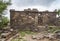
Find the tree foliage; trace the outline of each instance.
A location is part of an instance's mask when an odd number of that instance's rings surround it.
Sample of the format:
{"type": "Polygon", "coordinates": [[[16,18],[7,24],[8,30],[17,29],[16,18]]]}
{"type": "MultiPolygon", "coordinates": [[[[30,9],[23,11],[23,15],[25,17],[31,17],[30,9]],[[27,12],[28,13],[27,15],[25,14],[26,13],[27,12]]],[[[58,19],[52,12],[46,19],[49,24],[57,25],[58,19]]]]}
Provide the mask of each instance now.
{"type": "Polygon", "coordinates": [[[58,16],[60,15],[60,9],[55,9],[55,13],[56,11],[58,16]]]}
{"type": "Polygon", "coordinates": [[[10,5],[10,1],[12,0],[10,0],[7,2],[6,2],[2,0],[0,2],[0,20],[3,20],[1,21],[0,22],[0,28],[4,26],[9,22],[7,17],[3,16],[4,9],[5,10],[6,10],[8,5],[10,5]]]}
{"type": "Polygon", "coordinates": [[[58,15],[60,15],[60,8],[58,11],[58,15]]]}
{"type": "Polygon", "coordinates": [[[0,21],[0,26],[4,27],[8,25],[9,21],[7,17],[3,16],[2,21],[1,23],[0,21]]]}
{"type": "Polygon", "coordinates": [[[10,0],[9,1],[9,2],[6,2],[0,1],[0,13],[1,13],[6,9],[8,5],[10,5],[10,0]]]}

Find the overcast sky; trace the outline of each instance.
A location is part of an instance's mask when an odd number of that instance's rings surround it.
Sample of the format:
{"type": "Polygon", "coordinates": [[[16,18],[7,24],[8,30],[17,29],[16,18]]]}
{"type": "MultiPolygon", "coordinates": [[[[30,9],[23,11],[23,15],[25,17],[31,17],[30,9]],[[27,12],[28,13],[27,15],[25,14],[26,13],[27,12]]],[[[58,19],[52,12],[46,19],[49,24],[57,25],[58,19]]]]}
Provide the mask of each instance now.
{"type": "MultiPolygon", "coordinates": [[[[52,10],[56,9],[60,9],[60,0],[13,0],[11,1],[12,5],[8,7],[8,12],[10,9],[21,10],[22,10],[26,8],[36,8],[41,11],[46,10],[54,11],[52,10]]],[[[8,16],[9,18],[9,13],[5,16],[8,16]]]]}

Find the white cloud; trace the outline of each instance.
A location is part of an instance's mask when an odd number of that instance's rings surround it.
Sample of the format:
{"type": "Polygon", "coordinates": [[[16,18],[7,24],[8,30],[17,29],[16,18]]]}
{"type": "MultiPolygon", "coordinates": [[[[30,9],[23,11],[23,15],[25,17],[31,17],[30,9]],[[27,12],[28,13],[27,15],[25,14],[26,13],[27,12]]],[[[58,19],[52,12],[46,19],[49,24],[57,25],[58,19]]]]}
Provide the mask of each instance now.
{"type": "MultiPolygon", "coordinates": [[[[56,0],[55,2],[54,0],[45,0],[43,1],[43,0],[41,0],[40,1],[39,0],[37,1],[37,0],[35,0],[33,1],[33,0],[30,1],[27,1],[27,0],[24,1],[22,0],[22,1],[21,0],[12,0],[12,5],[8,7],[8,10],[10,10],[10,9],[15,9],[15,10],[24,10],[24,9],[31,8],[32,9],[32,8],[37,8],[38,10],[43,11],[43,10],[50,10],[50,11],[53,11],[53,10],[60,8],[60,0],[56,0]],[[33,2],[33,4],[29,4],[33,2]],[[34,1],[36,5],[34,5],[34,1]],[[25,5],[24,2],[25,2],[25,5]],[[29,3],[29,2],[31,2],[29,3]],[[26,1],[26,2],[25,1],[26,1]],[[36,2],[35,1],[36,1],[36,2]],[[27,3],[26,2],[27,2],[27,3]],[[41,3],[40,2],[41,2],[41,3]],[[40,3],[40,4],[39,4],[40,3]]],[[[8,17],[10,17],[9,11],[7,15],[8,17]]]]}
{"type": "Polygon", "coordinates": [[[52,10],[51,11],[56,9],[60,9],[60,0],[56,0],[56,1],[52,3],[50,7],[49,6],[48,10],[52,10]]]}
{"type": "Polygon", "coordinates": [[[12,0],[12,2],[16,5],[21,7],[22,6],[31,6],[40,5],[45,6],[49,6],[56,0],[21,0],[23,1],[19,0],[12,0]]]}

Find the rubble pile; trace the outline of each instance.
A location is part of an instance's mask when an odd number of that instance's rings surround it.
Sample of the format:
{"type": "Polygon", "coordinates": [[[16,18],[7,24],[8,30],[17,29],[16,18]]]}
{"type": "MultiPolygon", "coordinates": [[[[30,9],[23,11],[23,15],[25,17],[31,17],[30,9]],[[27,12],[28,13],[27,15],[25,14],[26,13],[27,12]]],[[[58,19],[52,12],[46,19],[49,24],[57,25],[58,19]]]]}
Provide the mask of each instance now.
{"type": "Polygon", "coordinates": [[[32,35],[32,39],[42,40],[47,39],[52,40],[50,41],[54,41],[57,40],[58,41],[60,38],[59,39],[57,37],[54,36],[56,35],[51,33],[45,34],[40,33],[36,35],[32,35]]]}

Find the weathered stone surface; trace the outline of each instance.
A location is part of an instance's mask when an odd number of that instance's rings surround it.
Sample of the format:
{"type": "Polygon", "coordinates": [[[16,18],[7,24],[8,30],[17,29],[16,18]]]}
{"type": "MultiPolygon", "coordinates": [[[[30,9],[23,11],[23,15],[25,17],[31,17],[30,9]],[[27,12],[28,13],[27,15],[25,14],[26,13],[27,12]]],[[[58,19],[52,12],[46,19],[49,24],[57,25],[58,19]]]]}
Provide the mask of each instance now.
{"type": "Polygon", "coordinates": [[[20,28],[21,30],[26,28],[27,26],[30,30],[30,27],[34,25],[34,27],[40,25],[53,24],[53,26],[56,18],[56,13],[58,12],[51,12],[47,11],[49,12],[44,11],[46,12],[43,11],[41,12],[37,10],[36,12],[36,9],[32,10],[28,9],[29,10],[20,11],[10,10],[10,22],[11,28],[18,29],[20,28]]]}

